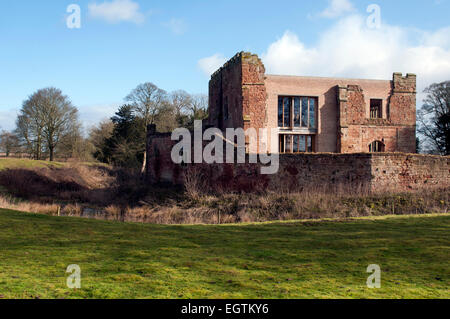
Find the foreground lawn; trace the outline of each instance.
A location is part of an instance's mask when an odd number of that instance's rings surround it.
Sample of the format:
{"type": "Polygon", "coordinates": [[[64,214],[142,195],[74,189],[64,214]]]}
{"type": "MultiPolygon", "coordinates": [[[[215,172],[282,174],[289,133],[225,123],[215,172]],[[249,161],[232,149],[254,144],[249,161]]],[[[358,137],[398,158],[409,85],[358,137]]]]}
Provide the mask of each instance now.
{"type": "Polygon", "coordinates": [[[69,218],[52,217],[0,210],[0,298],[450,298],[449,284],[450,238],[450,216],[394,217],[334,222],[277,223],[253,225],[204,226],[168,226],[129,224],[69,218]],[[66,267],[71,264],[78,264],[82,271],[82,289],[72,291],[66,287],[66,267]],[[365,286],[368,275],[365,270],[369,264],[380,264],[382,271],[382,289],[370,289],[365,286]]]}

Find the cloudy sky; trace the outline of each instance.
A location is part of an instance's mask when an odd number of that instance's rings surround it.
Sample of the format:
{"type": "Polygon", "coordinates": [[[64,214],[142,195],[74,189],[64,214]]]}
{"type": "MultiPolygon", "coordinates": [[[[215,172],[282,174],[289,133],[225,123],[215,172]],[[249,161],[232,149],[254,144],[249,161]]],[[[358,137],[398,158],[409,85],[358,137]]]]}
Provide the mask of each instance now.
{"type": "Polygon", "coordinates": [[[239,51],[250,51],[262,57],[269,74],[280,74],[390,79],[393,72],[416,73],[420,90],[434,82],[450,80],[450,0],[381,0],[377,1],[335,0],[281,0],[277,1],[249,0],[191,0],[187,1],[137,0],[45,0],[41,1],[5,0],[0,2],[0,128],[13,130],[16,114],[23,101],[37,89],[52,86],[62,89],[79,109],[81,117],[86,127],[112,115],[125,96],[139,83],[151,81],[167,91],[184,89],[192,93],[207,93],[209,77],[222,63],[239,51]],[[80,9],[81,27],[69,29],[66,20],[73,22],[73,3],[80,9]]]}

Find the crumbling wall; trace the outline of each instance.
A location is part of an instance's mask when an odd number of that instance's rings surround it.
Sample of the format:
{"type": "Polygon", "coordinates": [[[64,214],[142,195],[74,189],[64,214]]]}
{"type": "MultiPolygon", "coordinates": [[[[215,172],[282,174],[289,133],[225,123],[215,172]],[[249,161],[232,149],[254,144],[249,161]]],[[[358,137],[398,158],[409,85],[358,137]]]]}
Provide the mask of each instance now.
{"type": "Polygon", "coordinates": [[[224,131],[228,128],[242,128],[245,130],[249,128],[253,128],[257,129],[265,127],[266,117],[266,103],[267,97],[266,88],[264,83],[265,69],[261,60],[255,55],[244,52],[240,52],[231,59],[221,68],[212,75],[209,85],[209,118],[208,123],[210,126],[219,128],[224,131]]]}
{"type": "Polygon", "coordinates": [[[450,188],[450,157],[428,155],[395,153],[393,154],[373,154],[371,162],[372,177],[371,188],[375,191],[397,191],[419,190],[435,188],[450,188]]]}
{"type": "Polygon", "coordinates": [[[416,137],[416,76],[412,74],[403,77],[401,73],[394,73],[392,84],[392,90],[387,102],[383,107],[383,117],[378,119],[371,119],[367,112],[370,111],[370,106],[365,104],[364,90],[358,85],[338,86],[339,123],[338,138],[338,151],[342,153],[368,152],[370,144],[375,141],[379,141],[383,143],[385,152],[393,152],[416,153],[416,147],[415,141],[416,137]]]}
{"type": "Polygon", "coordinates": [[[307,189],[321,191],[334,191],[397,192],[438,188],[450,188],[450,157],[397,153],[364,153],[342,154],[325,153],[309,154],[284,154],[279,157],[279,170],[277,174],[263,176],[260,172],[261,164],[248,164],[248,158],[246,164],[174,164],[171,158],[171,149],[176,142],[170,140],[170,135],[164,134],[157,134],[149,137],[147,148],[148,153],[147,176],[149,183],[161,183],[166,182],[182,186],[184,182],[184,174],[192,168],[196,169],[207,186],[205,190],[209,189],[225,191],[254,192],[269,190],[293,192],[307,189]]]}

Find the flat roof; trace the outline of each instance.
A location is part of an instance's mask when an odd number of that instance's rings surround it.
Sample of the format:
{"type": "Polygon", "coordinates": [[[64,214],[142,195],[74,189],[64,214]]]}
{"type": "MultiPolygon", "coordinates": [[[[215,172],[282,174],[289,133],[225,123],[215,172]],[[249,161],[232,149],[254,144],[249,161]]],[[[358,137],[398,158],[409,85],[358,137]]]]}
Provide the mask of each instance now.
{"type": "Polygon", "coordinates": [[[284,77],[291,78],[312,79],[321,79],[325,80],[346,81],[362,81],[381,82],[390,82],[393,80],[373,79],[352,78],[328,77],[310,76],[305,76],[287,75],[267,74],[264,76],[271,77],[284,77]]]}

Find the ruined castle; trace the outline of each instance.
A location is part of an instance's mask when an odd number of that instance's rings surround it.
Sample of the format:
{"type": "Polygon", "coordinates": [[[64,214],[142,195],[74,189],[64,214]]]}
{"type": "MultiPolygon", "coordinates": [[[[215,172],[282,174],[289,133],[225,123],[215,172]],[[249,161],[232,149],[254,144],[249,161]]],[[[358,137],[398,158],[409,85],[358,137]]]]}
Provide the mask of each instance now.
{"type": "MultiPolygon", "coordinates": [[[[263,149],[280,154],[280,172],[272,176],[263,176],[258,173],[257,164],[217,164],[213,165],[197,164],[201,169],[205,178],[222,187],[240,191],[249,191],[259,188],[278,188],[281,184],[291,189],[302,189],[313,185],[327,188],[337,184],[364,188],[370,191],[394,189],[403,190],[450,186],[449,157],[417,155],[416,150],[416,74],[394,73],[392,80],[373,80],[273,75],[266,74],[265,67],[257,55],[241,52],[236,55],[212,75],[209,85],[209,117],[205,122],[205,127],[254,129],[266,128],[275,138],[269,139],[263,149]]],[[[171,133],[158,133],[150,128],[147,146],[148,163],[147,174],[151,182],[170,182],[176,184],[183,184],[186,166],[174,164],[169,153],[176,141],[171,141],[171,133]]],[[[260,152],[260,149],[250,149],[247,144],[247,153],[260,152]]]]}
{"type": "Polygon", "coordinates": [[[277,147],[268,149],[276,150],[280,153],[350,153],[373,152],[393,152],[416,153],[416,76],[408,73],[405,77],[398,73],[394,73],[393,80],[367,80],[309,77],[271,75],[265,74],[265,68],[258,56],[243,52],[236,55],[212,76],[209,88],[210,108],[209,125],[223,129],[228,127],[259,128],[263,127],[276,131],[279,136],[277,147]]]}

